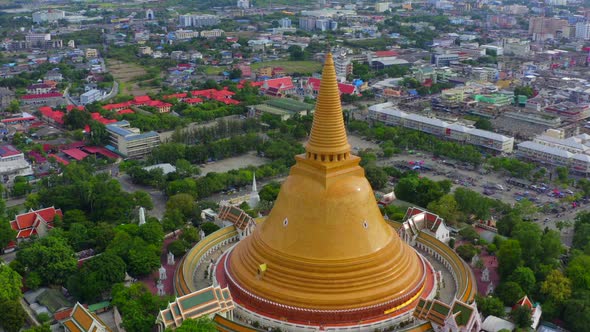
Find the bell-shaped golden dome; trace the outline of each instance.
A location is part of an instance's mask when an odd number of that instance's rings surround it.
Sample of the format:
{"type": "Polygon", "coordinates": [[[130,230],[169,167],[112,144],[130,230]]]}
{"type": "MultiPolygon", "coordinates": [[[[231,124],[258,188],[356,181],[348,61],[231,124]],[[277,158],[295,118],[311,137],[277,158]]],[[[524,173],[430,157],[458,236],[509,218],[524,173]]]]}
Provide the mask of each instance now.
{"type": "Polygon", "coordinates": [[[360,158],[351,155],[342,116],[338,89],[332,56],[327,54],[310,138],[306,148],[306,154],[298,156],[270,214],[251,234],[235,246],[229,255],[226,274],[234,299],[253,310],[291,320],[320,323],[332,323],[359,320],[379,316],[392,309],[401,310],[413,305],[424,289],[427,271],[420,257],[412,248],[405,244],[384,220],[377,205],[372,189],[359,165],[360,158]]]}

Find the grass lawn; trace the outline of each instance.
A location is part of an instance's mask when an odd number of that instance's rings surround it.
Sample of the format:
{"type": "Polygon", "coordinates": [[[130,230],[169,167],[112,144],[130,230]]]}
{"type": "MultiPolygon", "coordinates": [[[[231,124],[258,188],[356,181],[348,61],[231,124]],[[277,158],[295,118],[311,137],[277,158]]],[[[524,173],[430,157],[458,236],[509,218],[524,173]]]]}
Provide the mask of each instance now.
{"type": "Polygon", "coordinates": [[[277,67],[283,67],[286,73],[292,73],[296,72],[301,73],[313,73],[321,71],[322,65],[320,62],[312,61],[294,61],[279,60],[275,61],[260,62],[251,65],[252,70],[256,70],[259,68],[268,66],[277,67]]]}

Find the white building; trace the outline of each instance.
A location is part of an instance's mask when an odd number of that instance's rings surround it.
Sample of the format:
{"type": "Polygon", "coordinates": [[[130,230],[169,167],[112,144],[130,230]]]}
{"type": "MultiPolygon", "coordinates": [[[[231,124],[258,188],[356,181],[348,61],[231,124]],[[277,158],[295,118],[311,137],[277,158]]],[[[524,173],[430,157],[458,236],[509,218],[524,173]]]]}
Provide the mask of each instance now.
{"type": "Polygon", "coordinates": [[[34,23],[57,22],[58,20],[66,18],[65,17],[65,12],[61,10],[51,9],[50,10],[46,10],[32,13],[32,18],[34,23]]]}
{"type": "Polygon", "coordinates": [[[419,233],[423,231],[433,236],[438,240],[444,243],[448,243],[450,239],[450,230],[445,224],[444,219],[435,214],[416,207],[410,207],[407,211],[404,220],[398,232],[400,236],[404,241],[413,246],[415,245],[415,239],[418,237],[419,233]]]}
{"type": "Polygon", "coordinates": [[[380,13],[389,10],[390,6],[391,5],[387,2],[377,2],[379,3],[375,3],[375,11],[380,13]]]}
{"type": "Polygon", "coordinates": [[[582,22],[577,22],[575,28],[575,37],[578,39],[586,40],[590,40],[590,23],[582,22]]]}
{"type": "Polygon", "coordinates": [[[286,17],[279,20],[279,26],[282,28],[291,28],[292,24],[292,20],[286,17]]]}
{"type": "Polygon", "coordinates": [[[199,27],[210,26],[219,24],[220,21],[218,16],[207,14],[188,14],[184,15],[179,15],[179,25],[185,27],[199,27]]]}
{"type": "Polygon", "coordinates": [[[517,155],[522,158],[525,158],[530,160],[555,166],[564,166],[575,172],[586,174],[590,174],[590,135],[582,134],[577,136],[561,139],[543,135],[537,137],[532,141],[526,141],[517,145],[517,155]]]}
{"type": "Polygon", "coordinates": [[[128,121],[120,121],[106,126],[109,136],[110,144],[115,147],[120,153],[130,158],[142,158],[150,154],[153,148],[157,147],[160,143],[160,138],[158,134],[153,131],[142,133],[136,128],[131,128],[128,121]]]}
{"type": "Polygon", "coordinates": [[[431,118],[411,113],[406,113],[400,110],[390,102],[369,106],[369,119],[381,122],[387,125],[399,126],[420,131],[437,136],[461,142],[478,146],[504,153],[512,153],[514,144],[514,138],[478,129],[466,127],[457,123],[451,124],[435,118],[431,118]]]}
{"type": "Polygon", "coordinates": [[[215,29],[211,30],[204,30],[200,32],[200,37],[205,38],[215,38],[223,36],[225,33],[223,30],[219,29],[215,29]]]}
{"type": "Polygon", "coordinates": [[[154,20],[155,18],[154,11],[151,9],[147,9],[146,12],[145,18],[148,20],[154,20]]]}
{"type": "Polygon", "coordinates": [[[88,91],[81,95],[80,96],[80,102],[83,106],[84,105],[100,100],[103,95],[102,91],[95,89],[91,89],[93,90],[88,91]]]}
{"type": "Polygon", "coordinates": [[[17,150],[14,146],[10,145],[0,145],[0,183],[9,183],[13,181],[16,176],[26,176],[34,174],[31,166],[25,158],[23,153],[17,150]]]}
{"type": "Polygon", "coordinates": [[[250,8],[250,5],[249,0],[237,0],[237,7],[242,9],[246,9],[250,8]]]}
{"type": "Polygon", "coordinates": [[[199,33],[198,31],[188,30],[180,29],[182,30],[177,30],[174,32],[174,36],[175,36],[177,40],[185,40],[199,37],[199,33]]]}

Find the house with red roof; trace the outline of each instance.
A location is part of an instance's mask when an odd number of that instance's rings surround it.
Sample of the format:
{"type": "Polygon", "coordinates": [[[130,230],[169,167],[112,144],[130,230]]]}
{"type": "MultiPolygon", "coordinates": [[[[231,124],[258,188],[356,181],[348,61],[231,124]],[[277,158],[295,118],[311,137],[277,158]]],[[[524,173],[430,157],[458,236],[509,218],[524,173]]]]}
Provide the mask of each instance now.
{"type": "Polygon", "coordinates": [[[133,100],[132,99],[133,104],[140,106],[145,105],[151,101],[151,99],[148,95],[145,95],[141,96],[135,96],[133,100]]]}
{"type": "Polygon", "coordinates": [[[203,99],[199,98],[187,98],[182,101],[186,103],[187,104],[192,105],[199,104],[203,102],[203,99]]]}
{"type": "Polygon", "coordinates": [[[404,221],[398,232],[401,238],[408,243],[413,245],[420,232],[426,232],[434,237],[438,240],[444,243],[448,243],[450,239],[450,230],[444,222],[444,219],[433,213],[416,207],[409,207],[404,218],[404,221]]]}
{"type": "Polygon", "coordinates": [[[240,102],[231,98],[236,94],[231,91],[230,92],[226,86],[223,90],[210,89],[200,90],[195,90],[191,92],[192,96],[204,97],[211,100],[215,100],[227,104],[232,104],[236,105],[240,102]]]}
{"type": "Polygon", "coordinates": [[[281,97],[286,95],[295,93],[295,87],[291,77],[280,77],[282,78],[277,78],[265,80],[260,89],[263,93],[270,96],[281,97]]]}
{"type": "Polygon", "coordinates": [[[534,303],[529,299],[527,295],[525,295],[525,296],[518,300],[514,306],[513,305],[512,310],[514,310],[521,306],[523,306],[528,307],[531,311],[531,322],[532,320],[531,329],[536,330],[539,324],[542,313],[542,309],[540,304],[538,303],[534,303]]]}
{"type": "Polygon", "coordinates": [[[148,106],[153,107],[157,109],[159,113],[169,113],[173,105],[169,103],[164,102],[157,100],[151,100],[146,103],[145,106],[148,106]]]}
{"type": "Polygon", "coordinates": [[[49,106],[44,106],[39,108],[39,110],[44,118],[49,122],[57,124],[63,125],[64,121],[63,118],[65,114],[63,112],[59,111],[55,111],[49,106]]]}
{"type": "Polygon", "coordinates": [[[123,109],[116,112],[120,115],[127,114],[134,114],[134,111],[130,109],[126,108],[128,109],[123,109]]]}
{"type": "Polygon", "coordinates": [[[21,96],[20,98],[25,105],[45,105],[56,106],[63,103],[63,95],[59,92],[48,92],[50,93],[36,94],[29,94],[21,96]]]}
{"type": "MultiPolygon", "coordinates": [[[[11,228],[17,232],[16,239],[17,243],[28,239],[34,235],[41,237],[45,236],[52,227],[56,216],[63,217],[62,210],[51,207],[47,208],[34,211],[32,210],[26,213],[17,215],[14,220],[10,221],[11,228]]],[[[11,246],[15,246],[14,242],[11,246]]]]}
{"type": "Polygon", "coordinates": [[[391,57],[398,56],[399,54],[399,53],[393,50],[387,50],[383,51],[376,51],[375,53],[375,57],[379,57],[377,58],[384,57],[391,57]]]}
{"type": "MultiPolygon", "coordinates": [[[[319,78],[310,77],[307,81],[306,87],[305,89],[307,93],[316,96],[319,92],[321,81],[319,78]]],[[[359,91],[356,86],[352,84],[338,83],[338,86],[340,94],[353,95],[358,95],[359,91]]]]}
{"type": "Polygon", "coordinates": [[[180,101],[183,101],[186,97],[187,99],[188,94],[186,93],[174,93],[176,94],[165,95],[164,94],[163,99],[176,99],[180,101]]]}
{"type": "Polygon", "coordinates": [[[103,109],[111,111],[117,111],[121,110],[126,109],[133,105],[131,101],[126,102],[112,104],[108,104],[103,106],[103,109]]]}

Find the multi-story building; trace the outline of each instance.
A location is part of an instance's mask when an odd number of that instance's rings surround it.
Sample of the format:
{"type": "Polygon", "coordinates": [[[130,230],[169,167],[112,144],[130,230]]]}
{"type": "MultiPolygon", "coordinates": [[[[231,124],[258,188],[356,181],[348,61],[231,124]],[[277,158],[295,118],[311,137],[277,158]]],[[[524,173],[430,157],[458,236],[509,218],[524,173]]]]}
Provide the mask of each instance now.
{"type": "Polygon", "coordinates": [[[80,102],[83,106],[84,105],[100,100],[103,95],[101,91],[96,89],[92,89],[92,90],[86,92],[81,95],[80,96],[80,102]]]}
{"type": "Polygon", "coordinates": [[[32,15],[33,22],[38,24],[40,23],[51,22],[55,22],[61,19],[65,19],[65,11],[53,9],[48,10],[35,12],[32,15]]]}
{"type": "Polygon", "coordinates": [[[150,154],[152,150],[160,144],[160,138],[158,134],[153,131],[142,133],[136,128],[131,128],[128,121],[121,121],[105,126],[108,132],[111,145],[115,147],[120,153],[132,159],[137,159],[142,158],[150,154]]]}
{"type": "Polygon", "coordinates": [[[459,54],[455,53],[449,53],[445,54],[433,54],[431,59],[431,63],[438,67],[445,66],[450,66],[451,63],[460,61],[459,60],[459,54]]]}
{"type": "Polygon", "coordinates": [[[38,84],[33,84],[29,85],[26,89],[27,94],[42,94],[51,92],[55,89],[51,85],[43,83],[36,83],[38,84]]]}
{"type": "Polygon", "coordinates": [[[28,176],[34,174],[31,166],[25,158],[23,153],[11,145],[0,145],[0,183],[8,183],[13,181],[16,176],[28,176]]]}
{"type": "Polygon", "coordinates": [[[404,127],[420,131],[437,136],[478,146],[504,153],[512,153],[514,142],[514,138],[478,129],[466,127],[457,123],[451,124],[435,118],[431,118],[411,113],[407,113],[399,110],[390,102],[369,106],[369,119],[391,125],[404,127]]]}
{"type": "Polygon", "coordinates": [[[292,24],[292,20],[286,17],[279,20],[279,27],[284,28],[291,28],[292,24]]]}
{"type": "Polygon", "coordinates": [[[300,17],[299,20],[299,29],[307,31],[311,31],[315,30],[316,26],[316,18],[312,17],[300,17]]]}
{"type": "Polygon", "coordinates": [[[220,23],[219,17],[215,15],[205,14],[188,14],[184,15],[179,15],[179,25],[185,27],[200,27],[216,25],[220,23]]]}
{"type": "Polygon", "coordinates": [[[585,174],[590,174],[590,135],[583,134],[567,138],[558,138],[547,135],[541,135],[534,138],[533,141],[526,141],[518,144],[517,156],[538,162],[546,163],[555,166],[564,166],[569,168],[573,171],[585,174]]]}
{"type": "Polygon", "coordinates": [[[223,30],[219,29],[215,29],[211,30],[204,30],[200,32],[200,37],[205,38],[215,38],[223,36],[225,33],[223,30]]]}
{"type": "Polygon", "coordinates": [[[94,48],[87,48],[86,50],[85,48],[85,53],[84,53],[86,58],[97,58],[98,56],[98,50],[94,48]]]}
{"type": "Polygon", "coordinates": [[[563,102],[545,107],[543,111],[551,115],[556,115],[560,117],[563,121],[571,122],[575,122],[580,121],[586,119],[590,117],[590,104],[584,103],[563,102]]]}
{"type": "Polygon", "coordinates": [[[148,20],[153,20],[155,19],[155,15],[153,10],[151,9],[147,9],[145,13],[145,19],[148,20]]]}
{"type": "Polygon", "coordinates": [[[250,4],[249,0],[237,0],[237,7],[242,9],[246,9],[250,8],[250,4]]]}
{"type": "Polygon", "coordinates": [[[577,22],[575,26],[575,37],[578,39],[586,40],[590,40],[590,23],[584,22],[577,22]]]}
{"type": "Polygon", "coordinates": [[[334,59],[334,63],[337,77],[340,78],[345,78],[353,73],[353,66],[352,62],[348,57],[344,55],[339,55],[341,56],[336,56],[334,59]]]}
{"type": "Polygon", "coordinates": [[[379,3],[375,3],[375,11],[380,13],[389,10],[390,7],[390,3],[386,2],[377,2],[379,3]]]}
{"type": "Polygon", "coordinates": [[[527,56],[531,53],[530,46],[530,40],[522,40],[514,38],[503,38],[502,41],[502,45],[504,49],[504,53],[508,55],[523,56],[527,56]]]}
{"type": "Polygon", "coordinates": [[[6,109],[15,98],[15,92],[5,87],[0,87],[0,109],[6,109]]]}
{"type": "Polygon", "coordinates": [[[185,40],[199,37],[199,33],[198,31],[179,29],[181,30],[178,30],[174,31],[174,35],[177,40],[185,40]]]}
{"type": "Polygon", "coordinates": [[[541,17],[531,17],[529,20],[529,35],[532,35],[533,40],[540,40],[553,39],[562,34],[567,30],[567,34],[569,35],[569,22],[564,19],[541,17]]]}
{"type": "Polygon", "coordinates": [[[138,54],[141,56],[146,55],[148,56],[153,54],[153,51],[151,47],[149,46],[140,46],[138,50],[138,54]]]}

